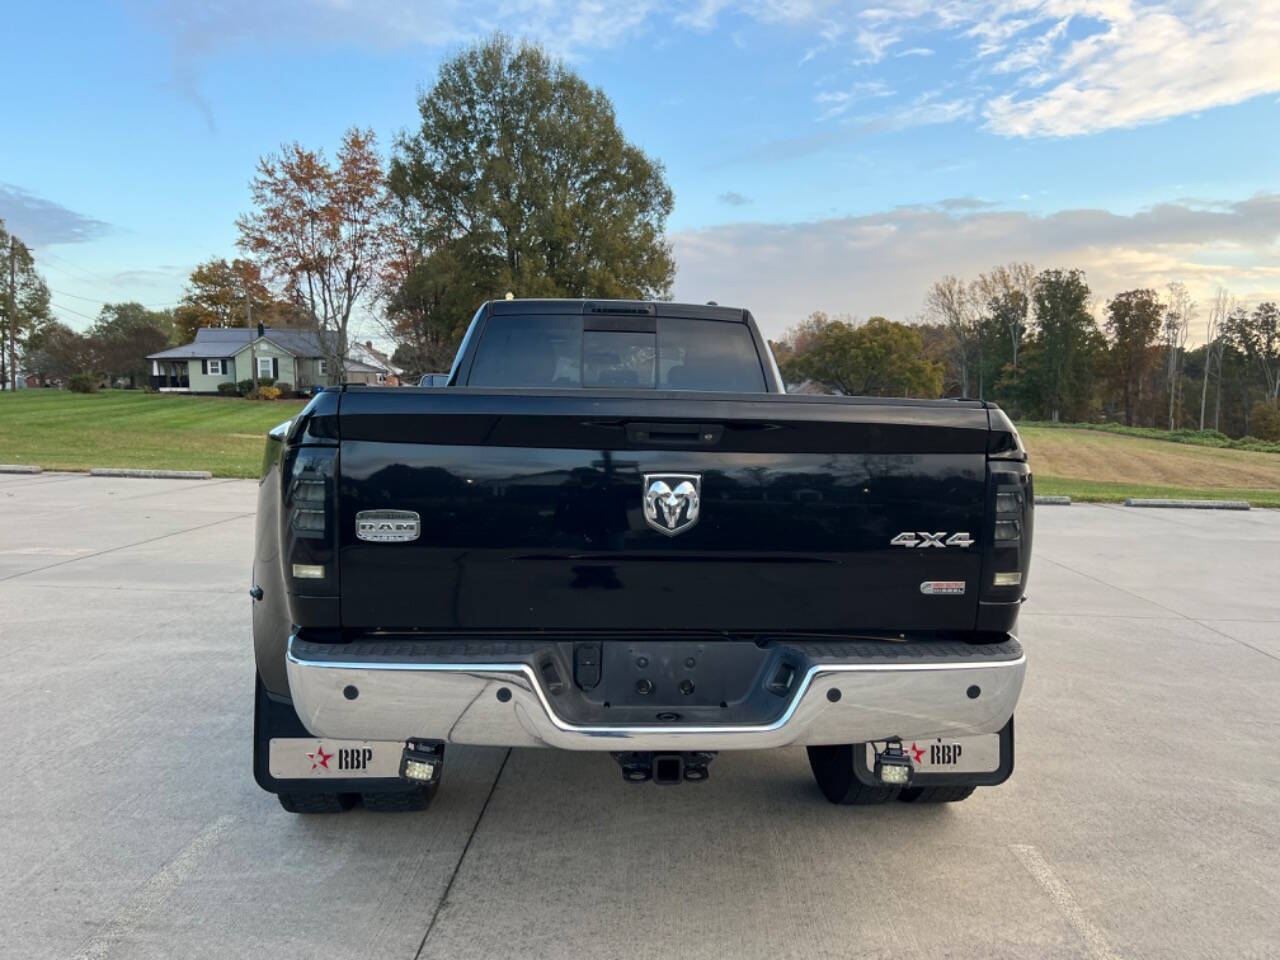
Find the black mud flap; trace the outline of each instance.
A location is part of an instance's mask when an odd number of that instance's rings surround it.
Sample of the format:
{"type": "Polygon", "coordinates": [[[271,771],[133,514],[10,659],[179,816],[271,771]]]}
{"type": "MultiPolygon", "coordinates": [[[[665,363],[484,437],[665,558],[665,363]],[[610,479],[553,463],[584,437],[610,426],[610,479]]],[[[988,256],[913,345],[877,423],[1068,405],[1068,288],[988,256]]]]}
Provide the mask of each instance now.
{"type": "MultiPolygon", "coordinates": [[[[914,773],[910,783],[910,787],[953,786],[991,786],[1001,784],[1012,775],[1014,767],[1014,721],[1012,716],[999,733],[999,765],[995,770],[986,772],[942,773],[914,773]]],[[[879,787],[884,785],[875,776],[867,761],[865,744],[857,744],[853,751],[853,770],[858,781],[864,785],[879,787]]]]}
{"type": "Polygon", "coordinates": [[[398,792],[414,789],[415,785],[399,777],[385,778],[362,777],[356,778],[277,779],[271,776],[269,764],[271,738],[310,738],[314,736],[305,728],[289,700],[271,696],[255,673],[256,687],[255,698],[253,771],[256,782],[263,790],[273,793],[349,793],[398,792]]]}

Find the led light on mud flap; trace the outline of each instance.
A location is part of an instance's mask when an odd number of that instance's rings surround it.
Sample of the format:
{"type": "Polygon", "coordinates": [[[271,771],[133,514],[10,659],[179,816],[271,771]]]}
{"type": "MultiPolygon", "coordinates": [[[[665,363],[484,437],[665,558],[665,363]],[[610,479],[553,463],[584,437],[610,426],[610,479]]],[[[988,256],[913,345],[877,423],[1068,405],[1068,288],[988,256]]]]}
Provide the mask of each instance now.
{"type": "Polygon", "coordinates": [[[418,784],[430,784],[439,778],[443,761],[442,745],[427,741],[411,740],[406,743],[401,758],[399,773],[401,778],[418,784]]]}
{"type": "Polygon", "coordinates": [[[910,783],[913,771],[913,764],[903,751],[900,743],[893,742],[887,744],[883,753],[877,753],[874,771],[875,778],[883,784],[895,786],[905,786],[910,783]]]}
{"type": "Polygon", "coordinates": [[[998,587],[1008,587],[1019,586],[1021,583],[1021,571],[1014,571],[1012,572],[996,572],[993,577],[993,586],[998,587]]]}
{"type": "Polygon", "coordinates": [[[295,579],[325,579],[325,569],[323,565],[303,564],[294,563],[292,566],[292,574],[295,579]]]}
{"type": "Polygon", "coordinates": [[[435,772],[435,765],[429,762],[411,759],[406,759],[403,764],[402,775],[407,779],[422,782],[429,782],[433,779],[435,772]]]}

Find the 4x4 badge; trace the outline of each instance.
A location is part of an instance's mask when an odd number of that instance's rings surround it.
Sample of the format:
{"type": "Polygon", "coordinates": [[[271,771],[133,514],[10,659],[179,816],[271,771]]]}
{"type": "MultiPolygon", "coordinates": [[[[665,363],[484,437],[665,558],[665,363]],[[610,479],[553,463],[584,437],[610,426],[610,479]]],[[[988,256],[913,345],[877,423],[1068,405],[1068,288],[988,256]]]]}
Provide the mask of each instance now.
{"type": "Polygon", "coordinates": [[[890,541],[891,545],[911,548],[948,547],[969,547],[975,542],[968,532],[956,532],[949,535],[946,531],[936,533],[924,532],[908,532],[897,533],[890,541]]]}

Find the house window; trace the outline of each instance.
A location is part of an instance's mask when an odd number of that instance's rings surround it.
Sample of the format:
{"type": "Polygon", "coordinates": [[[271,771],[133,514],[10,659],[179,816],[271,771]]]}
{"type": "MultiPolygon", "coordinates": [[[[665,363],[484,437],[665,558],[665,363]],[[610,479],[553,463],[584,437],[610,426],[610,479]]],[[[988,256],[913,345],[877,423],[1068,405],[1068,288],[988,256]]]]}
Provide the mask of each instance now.
{"type": "Polygon", "coordinates": [[[220,376],[224,374],[223,364],[223,360],[217,359],[219,360],[211,360],[207,361],[207,369],[209,375],[216,375],[220,376]]]}
{"type": "Polygon", "coordinates": [[[327,376],[327,360],[323,359],[317,360],[317,368],[319,376],[327,376]]]}
{"type": "Polygon", "coordinates": [[[258,376],[261,378],[266,377],[271,377],[273,368],[272,358],[268,357],[257,357],[258,376]]]}

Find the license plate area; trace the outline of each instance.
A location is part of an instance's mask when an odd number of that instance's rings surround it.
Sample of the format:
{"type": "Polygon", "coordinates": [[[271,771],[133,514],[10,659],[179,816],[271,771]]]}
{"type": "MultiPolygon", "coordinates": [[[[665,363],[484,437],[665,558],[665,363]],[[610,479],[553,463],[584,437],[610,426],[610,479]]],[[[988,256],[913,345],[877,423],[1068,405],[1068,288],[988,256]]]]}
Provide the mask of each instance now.
{"type": "MultiPolygon", "coordinates": [[[[1014,759],[1013,721],[1012,717],[998,733],[956,738],[903,738],[902,743],[903,751],[913,762],[912,786],[950,785],[994,785],[1002,782],[1012,775],[1014,759]]],[[[854,771],[859,781],[868,785],[880,785],[874,776],[875,753],[885,749],[885,741],[863,744],[854,750],[854,771]]]]}
{"type": "Polygon", "coordinates": [[[271,777],[282,780],[334,780],[398,778],[404,744],[398,741],[369,741],[304,738],[272,738],[269,742],[268,766],[271,777]]]}

